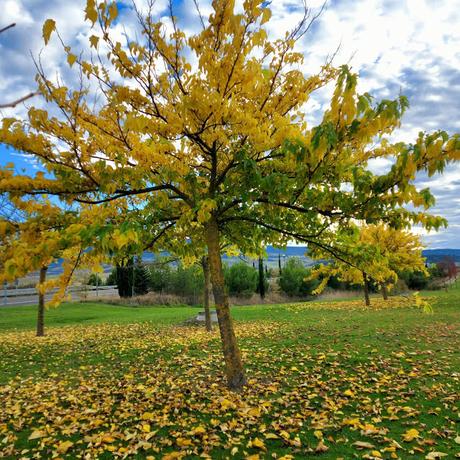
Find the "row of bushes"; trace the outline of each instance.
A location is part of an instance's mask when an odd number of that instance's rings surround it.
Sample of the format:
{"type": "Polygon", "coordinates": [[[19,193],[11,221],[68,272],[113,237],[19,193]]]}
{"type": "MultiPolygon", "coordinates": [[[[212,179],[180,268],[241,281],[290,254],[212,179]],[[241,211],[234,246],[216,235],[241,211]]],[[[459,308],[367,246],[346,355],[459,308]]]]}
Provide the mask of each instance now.
{"type": "MultiPolygon", "coordinates": [[[[113,270],[106,280],[105,285],[120,285],[120,282],[128,283],[126,290],[138,295],[151,291],[187,297],[200,295],[204,286],[204,278],[202,268],[196,265],[187,268],[179,264],[175,266],[167,263],[160,263],[146,266],[138,265],[125,269],[124,280],[117,279],[117,269],[113,270]]],[[[236,296],[250,296],[259,291],[259,272],[257,268],[244,262],[240,262],[230,265],[224,265],[224,278],[229,295],[236,296]]],[[[280,289],[289,296],[309,296],[317,285],[317,281],[305,281],[309,274],[309,270],[304,267],[300,259],[294,258],[288,260],[280,275],[279,282],[280,289]]],[[[265,292],[269,291],[269,279],[272,275],[272,271],[265,268],[263,275],[265,292]]],[[[100,285],[104,284],[101,278],[96,274],[92,274],[87,283],[91,285],[100,285]]],[[[118,279],[120,276],[120,269],[118,269],[118,279]]]]}
{"type": "MultiPolygon", "coordinates": [[[[120,285],[120,283],[127,283],[128,296],[132,293],[136,295],[142,295],[149,291],[186,297],[200,297],[204,286],[204,278],[201,266],[184,267],[180,264],[172,265],[165,262],[146,266],[135,264],[125,272],[114,270],[107,279],[106,285],[120,285]],[[124,277],[124,282],[120,277],[124,277]]],[[[310,272],[298,258],[289,258],[278,277],[278,284],[281,291],[288,296],[299,297],[311,296],[320,281],[308,279],[310,272]]],[[[239,262],[234,264],[224,266],[224,275],[228,293],[232,296],[250,296],[257,292],[259,287],[259,273],[258,269],[244,262],[239,262]]],[[[410,289],[420,290],[429,287],[432,281],[446,276],[440,264],[429,266],[429,276],[419,272],[412,273],[406,272],[400,274],[400,280],[410,289]]],[[[332,276],[328,283],[329,288],[336,290],[355,290],[361,287],[340,281],[332,276]]],[[[265,292],[269,291],[269,279],[272,275],[271,270],[264,269],[264,280],[265,292]]],[[[89,284],[103,284],[98,275],[92,274],[89,280],[89,284]]],[[[371,285],[371,290],[376,291],[378,286],[371,285]]]]}

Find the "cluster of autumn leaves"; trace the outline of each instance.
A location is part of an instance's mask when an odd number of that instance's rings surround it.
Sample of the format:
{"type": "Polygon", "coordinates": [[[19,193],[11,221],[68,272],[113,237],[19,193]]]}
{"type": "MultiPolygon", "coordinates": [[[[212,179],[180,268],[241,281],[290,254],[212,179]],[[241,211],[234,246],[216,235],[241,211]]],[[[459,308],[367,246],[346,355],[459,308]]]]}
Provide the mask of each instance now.
{"type": "Polygon", "coordinates": [[[0,190],[24,215],[18,220],[4,218],[0,225],[0,237],[5,250],[1,259],[2,279],[13,279],[33,269],[45,268],[53,258],[64,258],[65,268],[56,302],[60,300],[77,266],[98,267],[103,260],[122,261],[145,250],[168,251],[190,264],[207,256],[218,316],[229,387],[239,390],[246,381],[225,292],[221,258],[222,251],[259,255],[267,244],[283,247],[292,240],[307,244],[312,255],[337,261],[317,276],[333,273],[365,284],[370,277],[383,286],[394,282],[397,264],[422,269],[418,240],[402,230],[414,224],[433,229],[445,224],[445,220],[425,212],[435,201],[429,190],[419,190],[413,182],[420,171],[432,175],[442,171],[447,164],[460,159],[460,138],[442,131],[420,134],[413,144],[391,142],[391,136],[408,105],[406,98],[376,101],[368,94],[358,94],[357,77],[347,66],[337,67],[327,61],[317,74],[307,76],[302,69],[304,55],[296,50],[310,24],[308,15],[281,39],[270,39],[264,26],[272,14],[262,0],[246,0],[240,13],[235,10],[235,1],[215,0],[208,21],[201,18],[202,30],[192,36],[181,30],[171,8],[168,27],[154,19],[154,10],[137,11],[139,33],[125,44],[116,37],[124,15],[118,14],[116,2],[88,0],[85,11],[91,30],[87,48],[74,50],[64,42],[53,19],[45,22],[42,32],[46,44],[56,32],[77,82],[66,85],[59,79],[51,81],[38,61],[37,85],[46,108],[30,108],[26,119],[4,118],[0,130],[0,142],[36,161],[42,170],[34,175],[17,172],[12,164],[0,169],[0,190]],[[315,127],[307,124],[304,106],[316,91],[328,85],[335,87],[330,103],[315,127]],[[374,159],[391,159],[389,171],[376,175],[368,166],[374,159]]]}

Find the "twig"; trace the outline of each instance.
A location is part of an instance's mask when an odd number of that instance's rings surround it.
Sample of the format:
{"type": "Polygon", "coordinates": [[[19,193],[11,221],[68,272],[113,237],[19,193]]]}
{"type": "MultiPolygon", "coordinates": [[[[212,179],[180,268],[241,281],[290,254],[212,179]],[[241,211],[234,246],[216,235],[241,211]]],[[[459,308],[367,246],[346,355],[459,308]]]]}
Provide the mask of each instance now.
{"type": "Polygon", "coordinates": [[[20,103],[25,101],[35,96],[41,94],[38,92],[32,92],[12,102],[3,104],[0,104],[0,109],[7,108],[13,108],[20,103]]]}

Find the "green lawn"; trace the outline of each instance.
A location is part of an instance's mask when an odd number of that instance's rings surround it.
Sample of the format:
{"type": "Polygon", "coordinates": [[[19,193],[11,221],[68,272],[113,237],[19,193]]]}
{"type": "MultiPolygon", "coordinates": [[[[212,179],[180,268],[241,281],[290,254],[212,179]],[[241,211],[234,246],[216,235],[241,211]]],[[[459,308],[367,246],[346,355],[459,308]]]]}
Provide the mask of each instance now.
{"type": "MultiPolygon", "coordinates": [[[[460,291],[458,287],[446,292],[428,293],[435,310],[430,316],[393,299],[390,308],[365,309],[356,301],[328,302],[287,305],[236,307],[232,309],[250,384],[242,394],[232,394],[225,389],[218,332],[208,334],[202,328],[182,326],[183,321],[195,315],[199,309],[188,307],[125,307],[96,304],[68,304],[46,311],[47,338],[35,338],[33,333],[36,311],[34,307],[0,307],[0,458],[122,458],[264,458],[310,458],[332,459],[373,458],[428,459],[444,453],[446,459],[455,457],[460,451],[459,405],[460,377],[460,291]]],[[[382,301],[373,301],[380,308],[382,301]]]]}

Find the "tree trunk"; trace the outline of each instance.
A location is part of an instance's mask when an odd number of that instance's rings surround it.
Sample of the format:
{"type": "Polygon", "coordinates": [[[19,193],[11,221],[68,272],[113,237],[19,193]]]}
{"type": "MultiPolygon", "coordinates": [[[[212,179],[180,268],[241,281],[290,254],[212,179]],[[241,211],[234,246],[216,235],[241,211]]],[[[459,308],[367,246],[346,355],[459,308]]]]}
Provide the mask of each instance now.
{"type": "Polygon", "coordinates": [[[382,284],[382,289],[381,287],[382,293],[382,295],[384,300],[388,300],[388,289],[386,285],[387,284],[382,284]]]}
{"type": "Polygon", "coordinates": [[[369,290],[369,280],[367,276],[367,274],[363,273],[364,286],[364,294],[366,307],[371,305],[370,301],[369,290]]]}
{"type": "Polygon", "coordinates": [[[265,280],[263,263],[263,259],[259,256],[258,264],[259,276],[258,289],[261,299],[264,299],[265,295],[265,280]]]}
{"type": "Polygon", "coordinates": [[[212,328],[212,324],[210,310],[210,294],[211,286],[209,264],[208,257],[203,255],[202,261],[202,265],[204,277],[204,298],[203,300],[205,315],[206,330],[211,332],[212,328]]]}
{"type": "Polygon", "coordinates": [[[213,217],[208,223],[206,227],[206,240],[208,248],[208,253],[210,273],[219,326],[226,369],[227,383],[230,389],[236,391],[241,391],[246,382],[240,351],[237,342],[230,313],[228,296],[225,291],[225,287],[220,250],[219,232],[217,220],[213,217]]]}
{"type": "MultiPolygon", "coordinates": [[[[45,301],[45,294],[39,291],[38,300],[38,313],[37,318],[36,337],[40,337],[44,336],[44,323],[45,301]]],[[[43,284],[46,280],[46,276],[48,267],[44,266],[45,267],[41,267],[39,277],[39,285],[43,284]]]]}

